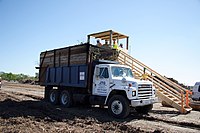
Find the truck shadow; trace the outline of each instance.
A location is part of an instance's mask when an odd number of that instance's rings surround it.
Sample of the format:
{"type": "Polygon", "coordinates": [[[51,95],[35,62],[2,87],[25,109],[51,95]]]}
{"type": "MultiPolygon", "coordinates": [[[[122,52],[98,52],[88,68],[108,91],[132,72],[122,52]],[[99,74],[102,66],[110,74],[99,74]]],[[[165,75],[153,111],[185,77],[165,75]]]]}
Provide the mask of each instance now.
{"type": "MultiPolygon", "coordinates": [[[[37,101],[30,101],[32,100],[25,101],[21,101],[19,102],[14,100],[8,99],[5,100],[0,102],[0,117],[4,119],[7,119],[17,117],[21,117],[28,118],[32,117],[41,120],[53,122],[56,121],[63,122],[71,120],[80,119],[86,119],[86,121],[108,122],[114,122],[112,121],[121,122],[125,122],[132,121],[140,119],[144,119],[146,116],[137,113],[133,111],[126,119],[117,119],[112,117],[107,113],[107,109],[105,108],[91,107],[81,106],[77,106],[70,108],[66,108],[59,106],[55,106],[43,100],[37,101]]],[[[152,113],[156,113],[155,111],[152,113]]]]}

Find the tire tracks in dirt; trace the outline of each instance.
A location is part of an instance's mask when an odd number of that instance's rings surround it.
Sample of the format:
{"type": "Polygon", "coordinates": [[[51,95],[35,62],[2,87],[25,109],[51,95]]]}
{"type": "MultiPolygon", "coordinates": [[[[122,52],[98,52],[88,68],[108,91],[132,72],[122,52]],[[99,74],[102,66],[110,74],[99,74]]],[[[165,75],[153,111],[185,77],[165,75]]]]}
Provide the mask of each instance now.
{"type": "Polygon", "coordinates": [[[151,116],[144,115],[143,118],[145,120],[157,122],[162,122],[175,126],[187,128],[198,130],[200,131],[200,125],[195,123],[185,122],[181,122],[169,120],[165,120],[165,119],[158,118],[151,116]]]}

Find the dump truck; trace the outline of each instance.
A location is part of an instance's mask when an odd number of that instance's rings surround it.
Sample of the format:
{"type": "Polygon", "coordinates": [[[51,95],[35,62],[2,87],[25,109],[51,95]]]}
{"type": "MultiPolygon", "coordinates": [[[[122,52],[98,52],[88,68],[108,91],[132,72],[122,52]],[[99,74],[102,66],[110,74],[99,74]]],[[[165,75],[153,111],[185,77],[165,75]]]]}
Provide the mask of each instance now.
{"type": "Polygon", "coordinates": [[[120,65],[116,60],[118,57],[120,50],[112,49],[111,45],[114,39],[119,43],[119,39],[126,39],[126,50],[128,50],[128,41],[129,37],[120,33],[111,30],[97,33],[89,34],[87,43],[62,48],[45,51],[40,53],[40,66],[38,67],[39,71],[39,83],[41,86],[45,86],[45,91],[44,98],[53,104],[59,104],[64,107],[70,107],[78,103],[90,105],[99,105],[100,107],[104,106],[108,107],[108,113],[117,118],[124,118],[128,116],[130,112],[131,108],[135,108],[136,111],[140,113],[148,113],[152,108],[154,103],[157,102],[157,98],[155,94],[155,89],[152,82],[143,80],[136,80],[132,72],[131,68],[125,65],[120,65]],[[110,47],[99,47],[94,45],[90,43],[92,36],[94,40],[95,39],[101,39],[101,41],[107,41],[110,47]]]}

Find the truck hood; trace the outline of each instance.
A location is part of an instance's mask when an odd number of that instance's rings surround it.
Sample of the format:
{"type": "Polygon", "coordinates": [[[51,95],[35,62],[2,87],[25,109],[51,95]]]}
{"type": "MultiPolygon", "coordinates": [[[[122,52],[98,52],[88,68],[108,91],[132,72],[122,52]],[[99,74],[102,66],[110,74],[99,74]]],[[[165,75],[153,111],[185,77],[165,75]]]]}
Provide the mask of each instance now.
{"type": "Polygon", "coordinates": [[[139,80],[135,79],[135,82],[138,84],[154,84],[152,82],[144,80],[139,80]]]}
{"type": "Polygon", "coordinates": [[[112,79],[115,84],[122,84],[120,85],[125,86],[129,84],[133,84],[134,86],[140,84],[149,84],[153,85],[153,83],[149,81],[144,80],[140,80],[128,77],[123,77],[125,78],[121,77],[116,77],[118,78],[114,78],[112,79]]]}

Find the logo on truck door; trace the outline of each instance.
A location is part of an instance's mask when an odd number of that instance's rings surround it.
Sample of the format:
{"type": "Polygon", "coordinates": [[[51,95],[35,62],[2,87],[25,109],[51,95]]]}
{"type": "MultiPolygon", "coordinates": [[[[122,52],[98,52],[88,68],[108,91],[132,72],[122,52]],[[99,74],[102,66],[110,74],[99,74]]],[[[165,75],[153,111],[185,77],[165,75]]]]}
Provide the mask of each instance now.
{"type": "Polygon", "coordinates": [[[97,89],[97,93],[102,94],[107,94],[107,88],[106,81],[100,81],[100,83],[98,85],[97,89]]]}

